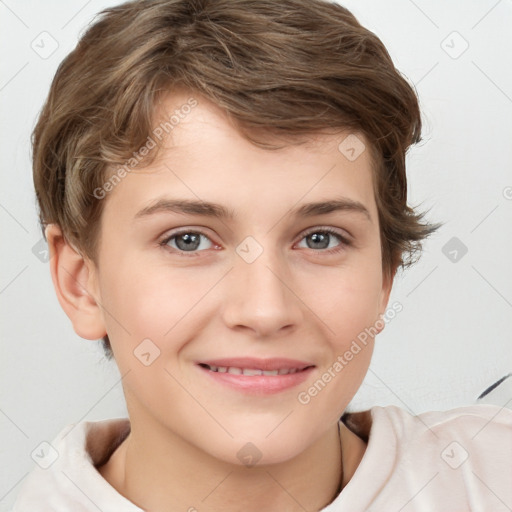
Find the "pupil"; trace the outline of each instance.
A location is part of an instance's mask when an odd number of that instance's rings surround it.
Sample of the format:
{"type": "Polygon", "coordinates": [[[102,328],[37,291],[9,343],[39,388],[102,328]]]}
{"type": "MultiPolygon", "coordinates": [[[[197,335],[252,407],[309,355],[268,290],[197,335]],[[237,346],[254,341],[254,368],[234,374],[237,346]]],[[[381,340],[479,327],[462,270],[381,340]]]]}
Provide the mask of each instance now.
{"type": "Polygon", "coordinates": [[[179,236],[176,241],[177,246],[182,250],[195,249],[199,246],[199,235],[195,234],[186,233],[179,236]]]}
{"type": "Polygon", "coordinates": [[[310,235],[313,244],[321,244],[321,247],[313,247],[316,248],[324,248],[328,247],[328,239],[329,235],[328,234],[318,233],[314,233],[310,235]]]}

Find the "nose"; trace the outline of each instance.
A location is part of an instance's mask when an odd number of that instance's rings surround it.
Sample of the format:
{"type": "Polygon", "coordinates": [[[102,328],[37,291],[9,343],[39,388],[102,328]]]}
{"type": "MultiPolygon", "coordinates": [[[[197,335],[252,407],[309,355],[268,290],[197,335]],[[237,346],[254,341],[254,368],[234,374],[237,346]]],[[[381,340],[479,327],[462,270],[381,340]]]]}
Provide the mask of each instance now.
{"type": "Polygon", "coordinates": [[[254,261],[250,263],[237,255],[234,260],[234,267],[227,277],[225,284],[226,288],[223,312],[225,324],[231,328],[240,331],[245,330],[251,332],[254,337],[269,338],[281,335],[286,331],[288,333],[297,328],[303,318],[304,304],[295,289],[297,285],[284,259],[271,250],[266,250],[254,261]]]}

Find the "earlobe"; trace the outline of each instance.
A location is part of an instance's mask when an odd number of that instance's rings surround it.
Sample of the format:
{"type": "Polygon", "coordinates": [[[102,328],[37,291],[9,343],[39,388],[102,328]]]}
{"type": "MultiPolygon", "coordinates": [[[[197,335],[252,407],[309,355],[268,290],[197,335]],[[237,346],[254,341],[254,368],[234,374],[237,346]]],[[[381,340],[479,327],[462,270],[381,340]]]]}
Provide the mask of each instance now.
{"type": "Polygon", "coordinates": [[[91,340],[101,339],[106,333],[102,312],[94,280],[94,270],[92,262],[86,259],[70,245],[64,236],[60,227],[55,224],[51,224],[46,227],[45,233],[49,248],[50,262],[50,268],[52,279],[59,303],[72,322],[74,330],[80,337],[91,340]]]}

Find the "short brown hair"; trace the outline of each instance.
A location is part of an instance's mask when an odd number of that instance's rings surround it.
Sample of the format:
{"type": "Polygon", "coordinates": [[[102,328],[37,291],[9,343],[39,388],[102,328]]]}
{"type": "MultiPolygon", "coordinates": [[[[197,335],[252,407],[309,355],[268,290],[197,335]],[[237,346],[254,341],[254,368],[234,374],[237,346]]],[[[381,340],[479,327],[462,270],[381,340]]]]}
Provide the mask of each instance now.
{"type": "MultiPolygon", "coordinates": [[[[124,162],[148,139],[159,94],[180,86],[204,96],[226,111],[244,137],[267,150],[279,147],[268,143],[271,136],[297,144],[301,136],[328,130],[347,130],[363,134],[369,143],[373,164],[375,196],[379,217],[383,273],[392,278],[398,267],[412,264],[421,251],[421,242],[442,224],[421,223],[423,216],[408,206],[405,155],[409,146],[421,140],[421,117],[416,92],[396,69],[384,45],[376,35],[362,26],[348,10],[336,3],[321,0],[137,0],[104,10],[81,37],[76,47],[59,66],[33,134],[33,173],[42,229],[49,223],[59,224],[67,240],[95,262],[103,201],[97,199],[92,191],[102,186],[108,171],[124,162]],[[258,140],[257,133],[266,135],[258,140]]],[[[103,340],[107,357],[113,357],[107,335],[103,340]]]]}

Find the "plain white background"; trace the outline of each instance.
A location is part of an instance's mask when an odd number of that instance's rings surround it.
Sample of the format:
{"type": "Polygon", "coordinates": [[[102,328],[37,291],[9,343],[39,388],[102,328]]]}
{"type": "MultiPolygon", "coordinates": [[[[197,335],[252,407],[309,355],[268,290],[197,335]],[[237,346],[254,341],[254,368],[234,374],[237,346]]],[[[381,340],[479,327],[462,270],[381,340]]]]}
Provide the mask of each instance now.
{"type": "MultiPolygon", "coordinates": [[[[418,90],[424,120],[423,143],[408,154],[409,204],[431,211],[426,219],[446,223],[426,244],[420,263],[396,279],[390,302],[399,301],[404,308],[377,339],[373,362],[362,387],[351,404],[351,410],[392,403],[415,413],[472,404],[485,388],[512,370],[512,273],[510,263],[512,251],[512,52],[512,4],[510,0],[411,1],[352,0],[341,2],[384,41],[397,67],[418,90]]],[[[1,248],[0,289],[2,361],[0,408],[1,447],[0,510],[8,510],[33,463],[31,452],[43,441],[51,441],[67,423],[127,415],[117,367],[104,359],[99,343],[79,339],[57,301],[47,265],[36,256],[42,236],[37,220],[30,161],[30,134],[59,62],[74,48],[79,34],[102,8],[120,2],[103,0],[75,1],[53,0],[44,2],[0,0],[0,37],[1,173],[0,204],[1,248]]]]}

